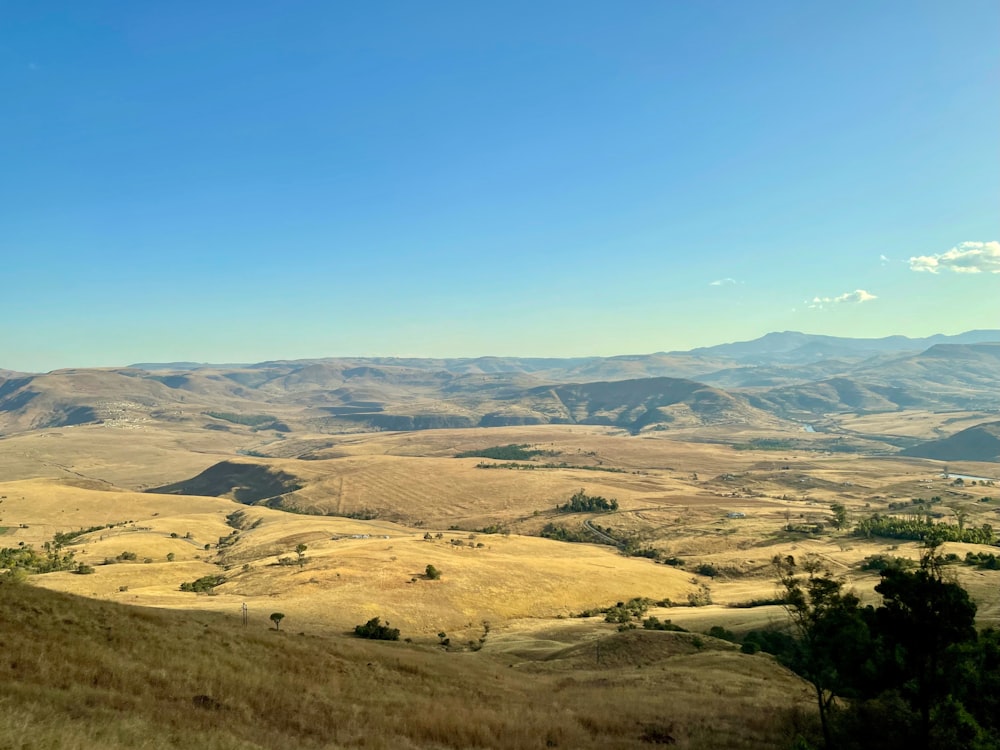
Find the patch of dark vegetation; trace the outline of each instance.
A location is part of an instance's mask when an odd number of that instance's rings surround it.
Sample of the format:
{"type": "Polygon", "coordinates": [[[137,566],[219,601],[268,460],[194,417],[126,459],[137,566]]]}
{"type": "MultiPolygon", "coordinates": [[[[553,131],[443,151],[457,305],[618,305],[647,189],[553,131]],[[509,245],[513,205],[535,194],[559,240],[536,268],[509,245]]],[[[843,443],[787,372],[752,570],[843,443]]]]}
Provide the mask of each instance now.
{"type": "Polygon", "coordinates": [[[216,574],[202,577],[192,582],[184,582],[180,584],[180,590],[185,592],[204,593],[209,592],[216,587],[224,583],[226,579],[221,575],[216,574]]]}
{"type": "Polygon", "coordinates": [[[700,563],[694,570],[696,574],[714,578],[719,575],[720,572],[717,567],[709,563],[700,563]]]}
{"type": "Polygon", "coordinates": [[[675,731],[673,724],[654,723],[645,725],[639,737],[640,741],[652,744],[670,745],[674,745],[677,741],[674,735],[675,731]]]}
{"type": "Polygon", "coordinates": [[[30,545],[0,549],[0,569],[6,569],[9,575],[16,577],[20,574],[39,574],[73,569],[76,565],[73,551],[64,552],[60,546],[48,542],[44,544],[44,554],[40,554],[30,545]]]}
{"type": "Polygon", "coordinates": [[[765,606],[784,605],[786,602],[785,597],[777,596],[776,597],[751,599],[743,602],[734,602],[727,605],[728,608],[747,609],[765,606]]]}
{"type": "Polygon", "coordinates": [[[661,621],[657,616],[650,616],[642,621],[643,628],[649,630],[680,632],[689,632],[684,628],[675,624],[669,619],[661,621]]]}
{"type": "Polygon", "coordinates": [[[505,536],[510,536],[510,528],[503,524],[497,523],[493,523],[481,528],[475,530],[479,533],[490,534],[501,534],[505,536]]]}
{"type": "Polygon", "coordinates": [[[974,566],[981,569],[992,570],[1000,570],[1000,556],[992,553],[980,552],[968,552],[964,559],[966,565],[974,566]]]}
{"type": "Polygon", "coordinates": [[[119,527],[124,527],[134,522],[131,521],[120,522],[94,526],[69,532],[57,532],[54,536],[54,543],[61,546],[68,544],[79,537],[89,533],[119,527]]]}
{"type": "Polygon", "coordinates": [[[459,452],[455,454],[455,458],[467,458],[476,457],[487,458],[504,461],[526,461],[538,456],[554,456],[559,454],[555,451],[549,451],[533,448],[528,444],[509,444],[502,446],[496,446],[459,452]]]}
{"type": "Polygon", "coordinates": [[[915,562],[908,558],[891,556],[884,554],[877,554],[866,557],[858,567],[864,571],[875,571],[880,573],[887,570],[907,570],[916,566],[915,562]]]}
{"type": "Polygon", "coordinates": [[[362,638],[377,640],[398,641],[400,636],[400,632],[398,628],[391,628],[388,621],[383,625],[378,617],[374,617],[362,625],[357,625],[354,629],[354,634],[362,638]]]}
{"type": "Polygon", "coordinates": [[[560,505],[556,505],[556,510],[563,513],[598,512],[610,512],[617,511],[619,506],[617,500],[613,498],[609,500],[601,496],[589,496],[582,489],[570,497],[567,503],[560,505]]]}
{"type": "MultiPolygon", "coordinates": [[[[818,558],[808,558],[800,567],[792,556],[774,558],[794,635],[775,638],[768,644],[780,661],[808,681],[815,690],[822,736],[808,739],[809,747],[821,741],[823,747],[938,748],[992,748],[1000,746],[1000,631],[991,628],[978,632],[975,626],[976,606],[965,589],[946,574],[944,567],[949,559],[940,555],[933,540],[913,570],[885,567],[874,590],[882,597],[879,606],[862,606],[859,598],[823,567],[818,558]]],[[[749,633],[744,639],[744,650],[753,650],[749,633]]]]}
{"type": "Polygon", "coordinates": [[[577,543],[593,543],[616,547],[625,556],[646,558],[655,561],[660,561],[662,554],[659,550],[644,544],[637,536],[591,522],[584,523],[579,529],[571,529],[564,525],[549,522],[539,531],[539,536],[559,541],[577,543]]]}
{"type": "Polygon", "coordinates": [[[978,528],[965,528],[957,524],[939,523],[926,516],[912,516],[902,517],[876,514],[858,522],[853,532],[855,536],[888,538],[909,540],[943,542],[959,542],[992,545],[996,539],[992,526],[984,523],[978,528]]]}
{"type": "MultiPolygon", "coordinates": [[[[629,473],[624,469],[612,467],[585,465],[575,465],[564,462],[556,463],[518,463],[514,462],[494,463],[480,462],[475,467],[479,469],[533,470],[556,469],[568,469],[590,471],[596,471],[612,473],[629,473]]],[[[643,472],[632,472],[638,474],[643,472]]]]}
{"type": "Polygon", "coordinates": [[[588,543],[601,543],[616,546],[611,541],[602,541],[600,537],[596,537],[582,528],[578,530],[574,530],[563,525],[550,522],[543,527],[539,533],[541,537],[565,542],[588,543]]]}

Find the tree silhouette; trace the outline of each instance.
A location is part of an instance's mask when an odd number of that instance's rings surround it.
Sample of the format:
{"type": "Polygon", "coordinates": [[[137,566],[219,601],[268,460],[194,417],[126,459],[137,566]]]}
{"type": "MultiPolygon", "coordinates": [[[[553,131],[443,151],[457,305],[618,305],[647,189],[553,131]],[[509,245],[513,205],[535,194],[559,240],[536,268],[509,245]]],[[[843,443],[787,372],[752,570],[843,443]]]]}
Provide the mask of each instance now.
{"type": "Polygon", "coordinates": [[[275,612],[271,614],[269,619],[274,623],[276,630],[280,630],[280,623],[285,617],[284,613],[279,612],[275,612]]]}

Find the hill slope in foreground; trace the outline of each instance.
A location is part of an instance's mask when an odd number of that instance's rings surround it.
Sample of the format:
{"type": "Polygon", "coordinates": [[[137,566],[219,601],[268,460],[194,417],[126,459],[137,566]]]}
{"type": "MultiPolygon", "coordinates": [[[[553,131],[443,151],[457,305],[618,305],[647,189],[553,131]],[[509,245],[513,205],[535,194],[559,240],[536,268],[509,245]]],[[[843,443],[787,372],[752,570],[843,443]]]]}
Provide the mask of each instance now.
{"type": "Polygon", "coordinates": [[[615,656],[600,663],[571,649],[561,658],[511,663],[510,655],[489,650],[455,655],[433,647],[288,633],[208,613],[180,613],[134,608],[80,598],[0,580],[0,617],[4,623],[4,658],[0,664],[0,747],[123,748],[393,748],[632,748],[672,737],[680,748],[735,748],[775,746],[782,741],[780,726],[789,711],[808,710],[811,701],[803,683],[767,657],[742,655],[724,642],[677,633],[636,631],[606,635],[595,650],[615,656]]]}

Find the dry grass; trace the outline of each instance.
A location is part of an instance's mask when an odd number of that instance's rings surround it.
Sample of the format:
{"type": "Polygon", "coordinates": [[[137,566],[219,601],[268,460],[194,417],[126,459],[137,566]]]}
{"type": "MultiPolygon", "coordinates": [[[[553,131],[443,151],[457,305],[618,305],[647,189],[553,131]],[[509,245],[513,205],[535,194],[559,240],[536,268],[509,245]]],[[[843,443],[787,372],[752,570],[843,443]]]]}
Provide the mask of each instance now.
{"type": "MultiPolygon", "coordinates": [[[[0,665],[0,706],[0,747],[317,747],[430,748],[637,747],[645,726],[671,727],[680,748],[773,747],[784,742],[784,715],[812,705],[800,682],[765,656],[748,657],[704,636],[702,649],[681,633],[617,632],[601,619],[566,616],[637,596],[684,602],[699,585],[709,585],[715,605],[651,611],[697,632],[718,624],[741,633],[785,621],[781,607],[732,608],[728,605],[773,597],[772,556],[816,554],[864,597],[872,598],[877,576],[856,569],[865,556],[880,553],[917,557],[917,544],[853,538],[845,532],[812,537],[784,532],[786,524],[826,522],[832,501],[844,503],[853,517],[887,509],[888,503],[938,495],[946,518],[965,510],[969,524],[997,523],[1000,487],[957,488],[941,478],[939,462],[805,451],[752,451],[681,439],[724,439],[725,428],[633,436],[602,427],[554,426],[274,438],[243,431],[143,430],[79,427],[0,439],[0,470],[17,479],[0,485],[0,546],[44,543],[60,531],[131,521],[79,537],[71,546],[79,560],[95,565],[95,574],[52,573],[32,579],[39,587],[158,610],[127,610],[27,588],[0,590],[14,656],[0,665]],[[222,459],[266,466],[296,476],[303,488],[285,499],[300,506],[337,514],[373,508],[381,517],[368,521],[242,506],[225,497],[154,495],[133,490],[185,480],[222,459]],[[549,541],[532,536],[548,521],[577,527],[587,516],[553,510],[579,488],[620,501],[620,512],[591,518],[686,561],[684,569],[621,556],[612,547],[549,541]],[[457,451],[524,442],[558,454],[538,459],[585,467],[523,471],[476,469],[479,459],[453,459],[457,451]],[[375,615],[389,620],[411,644],[371,644],[345,638],[345,631],[375,615]],[[492,626],[484,649],[475,653],[445,653],[434,644],[443,629],[456,645],[477,641],[487,620],[492,626]],[[180,583],[220,572],[228,578],[211,596],[180,592],[180,583]],[[234,531],[226,516],[244,510],[242,529],[232,546],[216,546],[234,531]],[[301,543],[308,546],[303,566],[275,564],[301,543]],[[269,613],[284,611],[289,634],[269,632],[269,613]],[[206,712],[190,702],[205,693],[228,708],[206,712]],[[512,529],[509,536],[471,531],[494,522],[512,529]],[[692,572],[701,562],[720,569],[714,580],[692,572]],[[236,624],[243,603],[249,607],[251,627],[245,631],[236,624]],[[135,552],[138,561],[102,565],[124,551],[135,552]],[[236,450],[269,452],[273,458],[236,457],[236,450]],[[440,581],[422,576],[427,563],[444,572],[440,581]]],[[[978,601],[981,624],[1000,623],[999,573],[956,566],[955,574],[978,601]]],[[[1000,477],[997,464],[953,464],[950,470],[1000,477]]],[[[740,442],[769,434],[743,425],[740,442]]],[[[948,545],[960,557],[974,546],[948,545]]]]}
{"type": "Polygon", "coordinates": [[[473,748],[632,748],[642,745],[641,736],[651,725],[668,728],[681,748],[774,747],[783,740],[788,710],[809,711],[809,699],[802,682],[763,656],[748,657],[708,646],[700,652],[667,633],[631,633],[606,637],[604,649],[616,662],[587,666],[576,656],[511,666],[503,653],[455,654],[402,643],[386,644],[241,628],[236,620],[203,613],[178,614],[113,606],[7,583],[0,586],[0,606],[5,624],[5,653],[0,668],[0,747],[119,748],[174,747],[225,748],[473,748]]]}

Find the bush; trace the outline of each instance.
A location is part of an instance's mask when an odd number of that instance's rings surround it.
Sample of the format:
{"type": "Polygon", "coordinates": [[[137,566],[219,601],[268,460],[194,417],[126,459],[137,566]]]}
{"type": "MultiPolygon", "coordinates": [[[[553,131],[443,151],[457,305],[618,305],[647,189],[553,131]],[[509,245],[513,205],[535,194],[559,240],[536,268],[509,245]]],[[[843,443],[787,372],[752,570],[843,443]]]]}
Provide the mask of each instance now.
{"type": "Polygon", "coordinates": [[[503,446],[496,446],[457,453],[455,457],[460,458],[479,457],[497,460],[518,461],[525,461],[539,455],[556,455],[551,451],[545,451],[538,449],[532,449],[529,444],[511,444],[503,446]]]}
{"type": "Polygon", "coordinates": [[[432,580],[437,580],[441,578],[441,573],[436,567],[431,564],[427,564],[425,571],[425,575],[427,579],[432,580]]]}
{"type": "Polygon", "coordinates": [[[382,625],[379,617],[374,617],[364,624],[355,626],[354,634],[362,638],[378,640],[398,641],[400,633],[399,629],[390,627],[388,622],[382,625]]]}
{"type": "Polygon", "coordinates": [[[208,575],[191,582],[184,582],[180,584],[180,591],[200,593],[207,592],[225,582],[225,577],[221,575],[208,575]]]}
{"type": "Polygon", "coordinates": [[[662,622],[657,616],[650,616],[643,621],[643,628],[649,630],[669,631],[678,632],[688,632],[684,628],[673,623],[668,619],[662,622]]]}
{"type": "Polygon", "coordinates": [[[586,512],[609,512],[616,511],[619,507],[616,499],[609,500],[600,496],[587,496],[582,488],[570,498],[569,502],[563,505],[557,505],[556,509],[561,512],[567,513],[586,512]]]}
{"type": "Polygon", "coordinates": [[[711,637],[735,643],[739,642],[739,640],[733,632],[721,626],[716,625],[711,627],[706,634],[711,637]]]}
{"type": "Polygon", "coordinates": [[[877,554],[866,557],[860,566],[860,570],[881,572],[887,570],[906,570],[915,567],[916,563],[912,560],[907,558],[889,556],[882,554],[877,554]]]}

